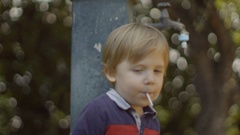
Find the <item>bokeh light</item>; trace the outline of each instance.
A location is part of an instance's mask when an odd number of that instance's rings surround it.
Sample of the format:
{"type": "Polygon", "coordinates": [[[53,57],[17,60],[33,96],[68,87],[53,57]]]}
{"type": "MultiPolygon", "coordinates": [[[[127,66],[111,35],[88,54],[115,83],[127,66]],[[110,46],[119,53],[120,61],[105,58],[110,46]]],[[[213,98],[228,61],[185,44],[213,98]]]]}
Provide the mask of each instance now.
{"type": "Polygon", "coordinates": [[[161,11],[157,8],[152,8],[150,11],[149,15],[154,19],[156,20],[160,19],[161,15],[161,11]]]}
{"type": "Polygon", "coordinates": [[[180,108],[180,102],[177,97],[172,97],[170,98],[168,103],[170,108],[175,110],[180,108]]]}
{"type": "Polygon", "coordinates": [[[72,25],[72,16],[68,16],[64,18],[63,22],[64,26],[69,27],[73,26],[72,25]]]}
{"type": "Polygon", "coordinates": [[[189,96],[193,96],[196,92],[196,89],[194,84],[188,84],[185,89],[185,91],[186,91],[191,95],[189,96]]]}
{"type": "Polygon", "coordinates": [[[221,56],[220,52],[216,52],[214,56],[214,60],[217,62],[219,62],[221,58],[221,56]]]}
{"type": "Polygon", "coordinates": [[[229,11],[231,12],[235,12],[237,9],[236,4],[232,2],[229,2],[227,6],[229,11]]]}
{"type": "Polygon", "coordinates": [[[10,19],[9,12],[7,9],[6,12],[5,10],[2,14],[2,19],[6,21],[10,19]]]}
{"type": "Polygon", "coordinates": [[[184,76],[183,78],[180,74],[179,76],[177,76],[173,79],[172,84],[174,88],[178,89],[182,87],[184,83],[184,76]]]}
{"type": "Polygon", "coordinates": [[[45,101],[45,108],[51,113],[55,111],[57,109],[53,101],[49,100],[45,101]]]}
{"type": "Polygon", "coordinates": [[[191,116],[194,117],[196,116],[200,113],[201,109],[201,100],[197,95],[196,91],[194,90],[195,88],[193,85],[189,85],[188,91],[191,91],[189,92],[190,96],[189,101],[188,99],[190,110],[191,116]],[[190,93],[191,92],[193,93],[190,93]]]}
{"type": "Polygon", "coordinates": [[[169,81],[165,83],[164,86],[164,90],[169,93],[171,93],[173,89],[172,82],[169,81]]]}
{"type": "Polygon", "coordinates": [[[232,27],[237,30],[239,30],[240,28],[240,18],[238,17],[237,17],[233,19],[232,23],[232,27]]]}
{"type": "Polygon", "coordinates": [[[177,33],[173,33],[175,34],[172,34],[171,38],[171,42],[176,45],[179,45],[181,43],[178,38],[179,38],[179,34],[177,33]]]}
{"type": "Polygon", "coordinates": [[[240,44],[240,32],[238,31],[234,31],[232,37],[233,37],[233,41],[237,44],[240,44]]]}
{"type": "Polygon", "coordinates": [[[140,0],[143,6],[143,7],[148,9],[152,7],[153,5],[152,4],[152,0],[140,0]]]}
{"type": "Polygon", "coordinates": [[[146,16],[142,16],[140,19],[140,22],[143,24],[147,24],[152,23],[152,19],[150,17],[146,16]]]}
{"type": "Polygon", "coordinates": [[[180,92],[178,97],[180,101],[181,103],[182,101],[182,103],[187,101],[189,98],[189,93],[185,91],[181,91],[183,92],[180,92]]]}
{"type": "Polygon", "coordinates": [[[16,41],[13,45],[12,48],[13,48],[13,52],[18,60],[20,60],[20,61],[24,59],[25,58],[25,54],[24,51],[23,51],[21,46],[19,42],[16,41]]]}
{"type": "Polygon", "coordinates": [[[64,129],[68,128],[69,126],[69,121],[66,119],[60,119],[59,122],[59,126],[64,129]]]}
{"type": "Polygon", "coordinates": [[[239,78],[240,76],[240,58],[235,58],[233,62],[232,67],[233,72],[237,73],[239,78]]]}
{"type": "Polygon", "coordinates": [[[8,23],[7,22],[3,22],[2,24],[1,22],[1,31],[4,33],[2,34],[9,35],[11,33],[11,29],[8,23]]]}
{"type": "Polygon", "coordinates": [[[177,60],[177,67],[182,71],[186,70],[186,69],[188,65],[187,60],[183,57],[179,57],[177,60]]]}
{"type": "Polygon", "coordinates": [[[57,16],[53,13],[49,13],[46,18],[46,21],[50,24],[54,24],[56,22],[57,18],[57,16]]]}
{"type": "Polygon", "coordinates": [[[207,54],[208,58],[213,59],[214,59],[214,54],[215,56],[216,50],[213,48],[209,48],[207,52],[207,54]]]}
{"type": "Polygon", "coordinates": [[[23,12],[22,8],[16,7],[12,7],[9,12],[10,19],[13,21],[15,21],[19,20],[19,19],[21,16],[23,12]]]}
{"type": "Polygon", "coordinates": [[[40,7],[37,7],[38,10],[42,12],[45,12],[49,10],[49,3],[47,2],[41,2],[38,6],[40,7]]]}
{"type": "Polygon", "coordinates": [[[22,0],[12,0],[12,5],[15,7],[21,6],[22,4],[22,0]]]}
{"type": "MultiPolygon", "coordinates": [[[[51,1],[55,7],[59,6],[61,4],[62,0],[55,0],[51,1]]],[[[65,0],[66,4],[71,4],[71,1],[69,0],[65,0]],[[70,1],[70,2],[69,3],[69,1],[70,1]]]]}
{"type": "Polygon", "coordinates": [[[225,119],[225,124],[227,128],[226,134],[229,135],[235,135],[240,134],[240,129],[239,131],[238,125],[240,118],[240,107],[238,103],[234,103],[236,104],[233,104],[230,108],[228,112],[228,116],[226,120],[225,119]]]}
{"type": "Polygon", "coordinates": [[[180,54],[178,50],[174,49],[170,49],[169,54],[169,61],[174,64],[176,64],[177,61],[180,56],[180,54]]]}
{"type": "Polygon", "coordinates": [[[67,70],[67,66],[65,62],[62,60],[60,61],[59,61],[57,65],[57,69],[56,69],[58,73],[62,75],[66,74],[67,70]]]}
{"type": "Polygon", "coordinates": [[[25,85],[25,79],[19,74],[15,74],[14,77],[14,81],[18,86],[22,86],[25,85]]]}
{"type": "Polygon", "coordinates": [[[16,114],[11,120],[11,126],[13,131],[18,131],[23,125],[22,119],[18,116],[16,114]]]}
{"type": "Polygon", "coordinates": [[[212,33],[209,33],[208,38],[208,42],[211,44],[216,44],[217,42],[217,38],[216,34],[212,33]]]}
{"type": "Polygon", "coordinates": [[[181,4],[181,6],[185,9],[190,9],[191,8],[191,4],[189,0],[183,0],[181,4]]]}
{"type": "Polygon", "coordinates": [[[32,76],[30,72],[28,71],[26,71],[23,76],[19,74],[18,73],[14,75],[14,79],[13,79],[15,83],[19,86],[24,86],[29,84],[32,78],[32,76]]]}
{"type": "Polygon", "coordinates": [[[10,97],[8,102],[9,106],[12,106],[10,107],[15,108],[17,105],[17,101],[14,97],[10,97]]]}
{"type": "Polygon", "coordinates": [[[5,83],[4,82],[0,82],[0,93],[3,92],[5,92],[7,87],[5,83]]]}
{"type": "Polygon", "coordinates": [[[219,16],[223,19],[227,17],[228,17],[228,10],[225,8],[223,8],[219,10],[219,16]]]}

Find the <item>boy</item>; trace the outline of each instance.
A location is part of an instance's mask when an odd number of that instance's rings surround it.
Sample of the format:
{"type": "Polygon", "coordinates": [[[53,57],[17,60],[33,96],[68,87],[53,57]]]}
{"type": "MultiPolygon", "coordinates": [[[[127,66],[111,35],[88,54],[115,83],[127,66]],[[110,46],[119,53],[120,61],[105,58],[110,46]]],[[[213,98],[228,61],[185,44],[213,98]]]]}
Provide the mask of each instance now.
{"type": "Polygon", "coordinates": [[[162,34],[156,29],[147,25],[136,23],[132,23],[121,26],[110,33],[103,50],[102,60],[103,58],[103,69],[104,73],[113,86],[107,93],[100,96],[95,99],[84,108],[76,125],[71,135],[160,135],[160,126],[156,116],[156,112],[150,104],[152,99],[156,99],[161,90],[168,63],[168,43],[162,34]],[[148,100],[150,94],[150,99],[148,100]]]}

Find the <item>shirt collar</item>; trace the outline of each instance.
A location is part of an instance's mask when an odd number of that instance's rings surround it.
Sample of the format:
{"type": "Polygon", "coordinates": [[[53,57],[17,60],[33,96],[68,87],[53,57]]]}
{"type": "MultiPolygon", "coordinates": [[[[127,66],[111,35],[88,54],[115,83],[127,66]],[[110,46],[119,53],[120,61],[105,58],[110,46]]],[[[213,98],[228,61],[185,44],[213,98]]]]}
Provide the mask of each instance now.
{"type": "Polygon", "coordinates": [[[107,94],[110,98],[112,100],[118,105],[121,109],[126,110],[130,109],[131,107],[117,92],[113,89],[111,88],[107,93],[107,94]]]}
{"type": "MultiPolygon", "coordinates": [[[[130,107],[129,103],[126,102],[114,89],[110,88],[110,90],[106,93],[109,97],[109,98],[115,102],[121,109],[126,110],[131,109],[131,105],[130,107]]],[[[144,114],[148,115],[149,114],[155,116],[156,116],[156,112],[154,108],[151,106],[147,106],[143,108],[144,114]]]]}

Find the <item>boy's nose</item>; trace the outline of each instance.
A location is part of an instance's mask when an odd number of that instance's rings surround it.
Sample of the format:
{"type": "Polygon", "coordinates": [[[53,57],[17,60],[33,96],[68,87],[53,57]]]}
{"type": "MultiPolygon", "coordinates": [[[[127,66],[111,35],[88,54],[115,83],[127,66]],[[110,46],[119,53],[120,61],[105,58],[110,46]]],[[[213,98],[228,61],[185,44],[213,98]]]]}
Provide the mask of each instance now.
{"type": "Polygon", "coordinates": [[[156,83],[155,82],[154,73],[152,72],[147,72],[144,80],[144,83],[148,85],[152,85],[156,83]]]}

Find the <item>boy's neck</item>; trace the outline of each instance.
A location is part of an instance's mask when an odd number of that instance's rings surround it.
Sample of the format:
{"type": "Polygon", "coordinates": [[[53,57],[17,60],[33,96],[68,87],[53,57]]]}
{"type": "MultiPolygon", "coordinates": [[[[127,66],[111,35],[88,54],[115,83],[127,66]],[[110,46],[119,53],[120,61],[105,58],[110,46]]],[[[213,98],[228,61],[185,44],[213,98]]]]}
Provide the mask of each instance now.
{"type": "Polygon", "coordinates": [[[143,115],[143,108],[141,107],[132,106],[132,107],[140,117],[143,115]]]}

